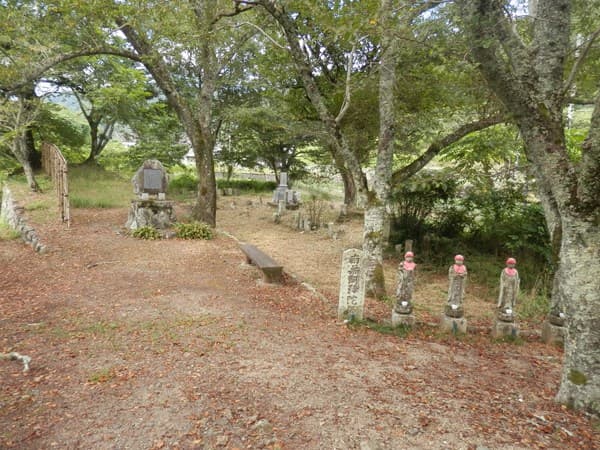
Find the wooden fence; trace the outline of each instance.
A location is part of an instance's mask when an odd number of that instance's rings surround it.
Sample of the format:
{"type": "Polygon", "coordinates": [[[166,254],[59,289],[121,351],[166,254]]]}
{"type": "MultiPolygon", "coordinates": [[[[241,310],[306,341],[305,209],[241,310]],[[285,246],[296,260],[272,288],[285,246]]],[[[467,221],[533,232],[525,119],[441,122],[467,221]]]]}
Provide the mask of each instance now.
{"type": "Polygon", "coordinates": [[[69,199],[68,176],[68,166],[64,157],[60,151],[55,145],[44,142],[41,147],[42,153],[42,166],[44,170],[52,179],[58,199],[59,210],[62,221],[67,223],[67,226],[70,227],[70,210],[69,199]]]}

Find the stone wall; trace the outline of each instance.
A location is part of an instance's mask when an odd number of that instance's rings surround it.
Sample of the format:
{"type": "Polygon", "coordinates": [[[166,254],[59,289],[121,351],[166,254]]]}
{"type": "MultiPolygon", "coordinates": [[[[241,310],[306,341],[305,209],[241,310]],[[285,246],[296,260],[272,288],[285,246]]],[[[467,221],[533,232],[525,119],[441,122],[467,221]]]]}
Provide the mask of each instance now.
{"type": "Polygon", "coordinates": [[[36,252],[43,253],[46,251],[46,247],[41,243],[35,230],[26,223],[24,212],[24,208],[18,205],[15,201],[11,191],[5,183],[2,189],[2,200],[0,210],[0,221],[7,223],[10,227],[19,232],[22,238],[25,243],[31,245],[36,252]]]}

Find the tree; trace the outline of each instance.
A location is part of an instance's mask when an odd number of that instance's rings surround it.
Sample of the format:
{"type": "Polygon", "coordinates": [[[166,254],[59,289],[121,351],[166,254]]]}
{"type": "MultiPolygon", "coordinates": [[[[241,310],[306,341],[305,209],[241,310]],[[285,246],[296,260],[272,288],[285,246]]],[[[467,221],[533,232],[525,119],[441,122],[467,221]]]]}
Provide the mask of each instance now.
{"type": "Polygon", "coordinates": [[[581,161],[577,163],[569,159],[564,130],[563,109],[568,100],[572,85],[600,31],[598,19],[585,21],[589,27],[578,51],[573,53],[571,28],[573,9],[570,0],[537,0],[535,12],[527,17],[517,15],[509,1],[485,0],[459,0],[460,16],[458,23],[465,32],[471,46],[472,55],[490,88],[500,100],[519,129],[525,145],[525,152],[534,172],[552,240],[559,245],[559,264],[555,279],[552,303],[567,314],[568,329],[561,383],[556,400],[578,408],[600,413],[600,267],[598,260],[600,249],[600,94],[596,96],[589,134],[583,144],[581,161]]]}
{"type": "Polygon", "coordinates": [[[0,145],[7,146],[22,166],[30,189],[34,191],[39,191],[39,186],[34,175],[34,167],[31,161],[36,158],[32,154],[35,150],[31,133],[31,127],[38,112],[39,104],[37,97],[24,94],[22,95],[13,95],[6,97],[0,106],[0,130],[2,133],[0,136],[0,145]]]}
{"type": "Polygon", "coordinates": [[[65,87],[71,90],[77,101],[83,115],[88,123],[90,131],[90,151],[85,162],[95,162],[112,138],[116,123],[125,123],[143,108],[148,98],[154,96],[147,85],[145,74],[141,71],[135,68],[130,60],[106,56],[101,57],[86,57],[77,59],[61,70],[56,79],[52,81],[60,87],[65,87]]]}

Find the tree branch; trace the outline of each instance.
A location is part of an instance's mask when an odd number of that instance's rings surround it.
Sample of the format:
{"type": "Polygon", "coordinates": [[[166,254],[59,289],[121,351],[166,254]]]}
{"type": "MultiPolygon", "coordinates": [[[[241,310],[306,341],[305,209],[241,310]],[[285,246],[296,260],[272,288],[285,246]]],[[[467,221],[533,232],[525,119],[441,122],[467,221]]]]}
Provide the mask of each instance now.
{"type": "Polygon", "coordinates": [[[45,63],[34,68],[20,80],[10,85],[4,86],[0,86],[0,91],[10,93],[18,90],[27,84],[36,80],[49,70],[54,67],[64,62],[81,57],[87,56],[104,55],[108,55],[119,56],[133,60],[133,61],[142,62],[140,56],[135,53],[125,50],[106,47],[97,47],[99,48],[86,49],[67,54],[57,55],[48,59],[45,63]]]}
{"type": "Polygon", "coordinates": [[[350,105],[351,95],[351,90],[350,86],[352,65],[353,61],[353,56],[355,49],[355,45],[353,45],[351,51],[348,56],[348,60],[346,70],[346,75],[345,92],[343,102],[339,112],[336,118],[335,117],[335,122],[339,125],[343,119],[348,110],[350,105]]]}
{"type": "Polygon", "coordinates": [[[593,44],[596,39],[600,34],[600,28],[592,34],[583,48],[583,50],[577,58],[563,87],[562,94],[564,96],[567,94],[571,86],[572,85],[581,65],[587,56],[593,44]]]}
{"type": "Polygon", "coordinates": [[[392,185],[398,184],[407,180],[428,164],[431,160],[447,147],[457,142],[464,137],[473,132],[482,130],[491,126],[499,124],[506,121],[505,117],[499,116],[494,116],[463,125],[451,133],[438,140],[433,142],[423,154],[406,166],[394,172],[392,176],[392,185]]]}

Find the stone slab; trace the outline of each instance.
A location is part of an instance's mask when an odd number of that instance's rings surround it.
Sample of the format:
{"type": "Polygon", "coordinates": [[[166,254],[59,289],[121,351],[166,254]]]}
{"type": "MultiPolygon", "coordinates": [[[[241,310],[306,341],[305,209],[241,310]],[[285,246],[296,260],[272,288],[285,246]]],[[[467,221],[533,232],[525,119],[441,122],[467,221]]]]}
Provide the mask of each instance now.
{"type": "Polygon", "coordinates": [[[340,286],[338,312],[338,319],[342,320],[346,319],[363,320],[365,292],[365,275],[364,270],[363,251],[356,249],[349,249],[344,251],[342,259],[342,265],[340,279],[340,286]]]}
{"type": "Polygon", "coordinates": [[[398,314],[397,312],[393,311],[392,312],[392,325],[393,327],[402,326],[410,326],[410,327],[414,326],[415,322],[415,318],[413,314],[398,314]]]}
{"type": "Polygon", "coordinates": [[[545,343],[549,344],[560,345],[564,345],[564,341],[566,337],[567,329],[566,327],[553,324],[547,320],[542,324],[542,339],[545,343]]]}
{"type": "Polygon", "coordinates": [[[500,320],[496,320],[492,329],[492,337],[496,339],[506,337],[516,337],[519,335],[519,331],[518,327],[515,322],[508,322],[500,320]]]}
{"type": "Polygon", "coordinates": [[[442,332],[457,334],[460,333],[467,334],[467,321],[465,317],[457,318],[449,317],[443,314],[441,319],[440,328],[442,332]]]}

